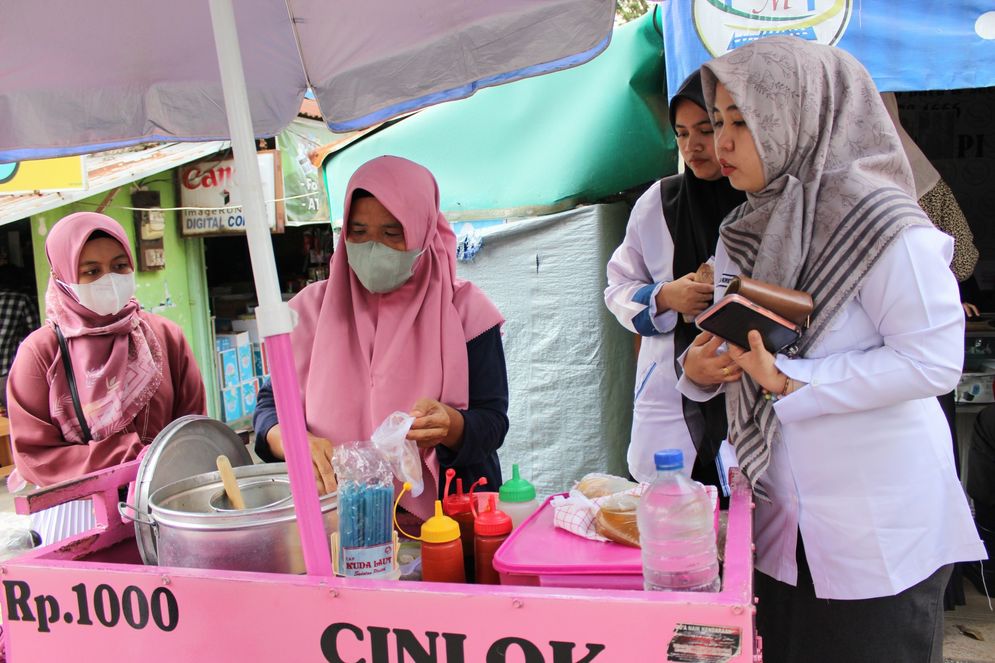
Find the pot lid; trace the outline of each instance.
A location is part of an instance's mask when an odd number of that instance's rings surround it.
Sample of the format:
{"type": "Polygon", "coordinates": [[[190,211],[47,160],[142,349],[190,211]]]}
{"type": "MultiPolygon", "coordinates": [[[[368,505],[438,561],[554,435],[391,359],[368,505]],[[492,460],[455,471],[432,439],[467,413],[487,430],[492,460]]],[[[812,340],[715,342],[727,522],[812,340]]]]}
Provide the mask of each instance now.
{"type": "MultiPolygon", "coordinates": [[[[227,456],[232,466],[237,467],[254,464],[246,446],[237,434],[222,422],[200,415],[188,415],[177,419],[166,426],[149,446],[139,466],[135,489],[135,511],[146,517],[150,516],[149,497],[159,488],[180,480],[215,470],[217,457],[221,455],[227,456]]],[[[155,535],[150,526],[135,519],[136,539],[143,562],[148,565],[156,565],[158,561],[155,535]]]]}

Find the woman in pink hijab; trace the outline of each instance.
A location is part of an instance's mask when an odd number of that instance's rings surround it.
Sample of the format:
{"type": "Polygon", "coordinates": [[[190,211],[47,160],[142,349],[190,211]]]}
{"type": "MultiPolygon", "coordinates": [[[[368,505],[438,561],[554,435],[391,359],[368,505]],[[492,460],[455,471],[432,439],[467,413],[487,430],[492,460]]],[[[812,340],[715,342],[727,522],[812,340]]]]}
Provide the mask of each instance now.
{"type": "Polygon", "coordinates": [[[200,372],[178,324],[142,310],[133,295],[135,288],[134,263],[128,237],[116,221],[100,213],[82,212],[63,217],[49,232],[45,247],[52,272],[46,295],[47,323],[27,337],[19,349],[10,372],[7,390],[14,458],[18,473],[26,480],[43,487],[134,459],[165,425],[180,416],[205,413],[205,392],[200,372]]]}
{"type": "MultiPolygon", "coordinates": [[[[417,417],[408,437],[417,442],[421,450],[427,486],[439,485],[440,468],[453,467],[465,483],[485,476],[492,491],[502,482],[497,453],[507,431],[508,388],[500,329],[503,318],[489,299],[474,284],[456,279],[455,260],[456,237],[439,208],[439,193],[434,177],[426,168],[400,157],[384,156],[369,161],[358,169],[347,186],[344,209],[345,228],[332,259],[329,279],[308,286],[289,303],[301,317],[292,337],[316,476],[323,492],[334,489],[335,481],[330,462],[332,447],[349,441],[369,439],[375,428],[393,411],[406,411],[417,417]]],[[[257,452],[265,461],[283,459],[282,440],[269,384],[260,391],[254,422],[257,452]]],[[[417,499],[406,493],[401,505],[421,519],[430,516],[437,491],[425,490],[417,499]]]]}

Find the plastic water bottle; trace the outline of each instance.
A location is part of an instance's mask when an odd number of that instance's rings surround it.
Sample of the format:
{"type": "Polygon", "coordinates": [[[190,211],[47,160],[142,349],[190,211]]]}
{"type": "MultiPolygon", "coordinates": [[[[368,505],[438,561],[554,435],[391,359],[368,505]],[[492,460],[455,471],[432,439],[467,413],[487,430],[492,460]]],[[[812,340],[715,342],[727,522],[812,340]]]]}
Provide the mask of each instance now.
{"type": "Polygon", "coordinates": [[[658,451],[654,456],[658,476],[641,498],[637,510],[637,519],[641,542],[644,585],[645,590],[692,591],[718,591],[720,584],[712,503],[703,486],[682,475],[683,455],[677,448],[658,451]]]}

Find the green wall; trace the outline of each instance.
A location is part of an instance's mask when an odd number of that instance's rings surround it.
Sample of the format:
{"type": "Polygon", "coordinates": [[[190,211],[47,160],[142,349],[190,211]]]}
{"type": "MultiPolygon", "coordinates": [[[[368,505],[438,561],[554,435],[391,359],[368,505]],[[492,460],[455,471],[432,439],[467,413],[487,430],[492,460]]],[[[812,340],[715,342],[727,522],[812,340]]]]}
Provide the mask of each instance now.
{"type": "MultiPolygon", "coordinates": [[[[202,239],[189,239],[181,237],[179,212],[167,211],[164,238],[166,269],[136,273],[136,297],[145,309],[174,321],[181,327],[192,348],[205,380],[211,417],[217,415],[210,321],[203,261],[202,239]]],[[[46,234],[60,218],[75,212],[94,211],[105,201],[106,193],[31,217],[32,245],[35,259],[36,277],[41,313],[44,319],[44,302],[50,271],[44,247],[46,234]]],[[[102,211],[120,223],[131,241],[132,252],[136,252],[133,212],[127,208],[132,206],[129,187],[121,187],[102,211]]],[[[148,183],[148,189],[160,192],[162,208],[172,208],[179,204],[172,172],[155,175],[148,183]]]]}

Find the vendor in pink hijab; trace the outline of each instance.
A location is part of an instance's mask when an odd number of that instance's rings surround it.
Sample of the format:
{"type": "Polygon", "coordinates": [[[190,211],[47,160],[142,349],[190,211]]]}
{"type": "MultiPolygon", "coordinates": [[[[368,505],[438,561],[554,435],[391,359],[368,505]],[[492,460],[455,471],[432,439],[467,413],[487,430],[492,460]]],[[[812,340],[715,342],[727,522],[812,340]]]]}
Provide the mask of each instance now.
{"type": "MultiPolygon", "coordinates": [[[[347,186],[344,207],[345,227],[331,262],[329,279],[308,286],[289,303],[301,318],[292,336],[315,472],[323,493],[336,487],[330,461],[333,446],[367,438],[392,411],[405,411],[417,417],[408,436],[420,446],[426,487],[439,485],[440,470],[452,467],[465,484],[486,476],[489,491],[500,485],[501,475],[497,454],[507,431],[508,388],[500,329],[503,318],[490,300],[473,284],[456,279],[455,235],[439,208],[439,191],[433,175],[423,167],[400,157],[382,156],[359,167],[347,186]]],[[[265,460],[283,460],[283,447],[270,385],[260,390],[254,422],[257,435],[256,451],[265,460]]],[[[406,493],[400,505],[421,518],[430,516],[437,491],[426,489],[417,499],[406,493]]]]}
{"type": "Polygon", "coordinates": [[[157,435],[166,424],[183,415],[205,413],[205,391],[199,370],[178,324],[142,310],[133,295],[135,290],[134,264],[129,240],[119,223],[100,213],[82,212],[63,217],[49,232],[45,246],[52,272],[46,295],[46,324],[28,336],[20,346],[9,375],[7,390],[14,458],[18,473],[26,480],[43,487],[134,459],[157,435]],[[79,407],[77,412],[58,334],[64,337],[79,407]]]}

